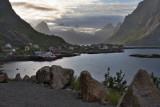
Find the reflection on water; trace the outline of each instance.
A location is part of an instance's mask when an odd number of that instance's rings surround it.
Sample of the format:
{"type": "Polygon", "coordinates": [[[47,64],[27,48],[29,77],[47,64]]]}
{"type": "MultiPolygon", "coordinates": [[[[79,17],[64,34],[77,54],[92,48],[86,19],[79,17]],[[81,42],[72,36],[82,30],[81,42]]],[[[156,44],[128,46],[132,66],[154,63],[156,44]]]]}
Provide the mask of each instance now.
{"type": "Polygon", "coordinates": [[[86,70],[88,70],[94,78],[100,81],[103,81],[104,79],[104,75],[107,70],[107,69],[109,66],[111,70],[110,71],[111,75],[115,75],[116,73],[117,72],[121,70],[125,73],[127,81],[130,83],[133,78],[133,77],[138,70],[139,69],[144,69],[148,71],[149,73],[153,72],[158,76],[160,77],[160,59],[153,59],[139,58],[129,57],[130,54],[160,54],[160,50],[156,49],[155,50],[151,49],[139,50],[133,49],[135,50],[125,50],[125,52],[123,53],[118,53],[102,54],[98,54],[92,55],[84,54],[80,56],[65,58],[58,60],[50,62],[36,62],[30,61],[12,62],[8,62],[4,64],[2,64],[1,69],[2,69],[7,73],[9,77],[14,78],[17,73],[21,73],[22,76],[26,75],[26,74],[30,76],[36,74],[37,70],[44,66],[60,65],[61,66],[67,68],[71,68],[75,70],[75,75],[79,75],[81,71],[86,70]],[[18,67],[18,71],[17,69],[18,67]]]}

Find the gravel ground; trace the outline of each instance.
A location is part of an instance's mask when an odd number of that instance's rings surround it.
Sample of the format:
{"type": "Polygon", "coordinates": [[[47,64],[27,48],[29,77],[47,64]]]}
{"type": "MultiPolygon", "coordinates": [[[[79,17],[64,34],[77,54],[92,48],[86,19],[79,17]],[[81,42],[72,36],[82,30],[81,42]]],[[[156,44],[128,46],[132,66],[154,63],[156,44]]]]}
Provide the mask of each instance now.
{"type": "Polygon", "coordinates": [[[75,91],[60,90],[52,89],[48,87],[42,85],[29,82],[21,82],[11,81],[13,82],[5,83],[1,83],[0,86],[0,107],[114,107],[114,106],[107,104],[108,105],[103,105],[96,103],[92,103],[84,102],[80,99],[77,99],[77,95],[75,91]]]}

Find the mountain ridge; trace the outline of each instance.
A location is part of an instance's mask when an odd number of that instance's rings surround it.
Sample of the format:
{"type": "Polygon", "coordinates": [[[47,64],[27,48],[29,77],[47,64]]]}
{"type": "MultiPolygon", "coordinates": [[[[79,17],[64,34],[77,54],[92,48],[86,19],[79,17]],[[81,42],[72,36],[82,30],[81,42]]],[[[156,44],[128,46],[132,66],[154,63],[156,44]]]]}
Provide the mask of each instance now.
{"type": "Polygon", "coordinates": [[[151,46],[149,45],[155,46],[160,45],[160,8],[160,0],[145,0],[141,2],[140,2],[137,7],[130,15],[126,16],[124,21],[121,26],[119,30],[110,37],[106,42],[108,43],[112,43],[130,45],[146,45],[151,46]]]}
{"type": "Polygon", "coordinates": [[[43,21],[38,24],[37,25],[34,29],[39,32],[42,33],[49,35],[52,35],[53,34],[50,30],[46,22],[43,21]]]}
{"type": "Polygon", "coordinates": [[[38,44],[42,46],[58,45],[65,44],[67,43],[62,39],[58,37],[54,36],[48,36],[40,33],[36,31],[32,28],[30,24],[29,24],[18,16],[14,10],[13,10],[11,5],[9,1],[10,0],[0,0],[0,34],[0,45],[5,45],[3,44],[9,43],[13,45],[24,45],[30,42],[34,44],[38,44]]]}

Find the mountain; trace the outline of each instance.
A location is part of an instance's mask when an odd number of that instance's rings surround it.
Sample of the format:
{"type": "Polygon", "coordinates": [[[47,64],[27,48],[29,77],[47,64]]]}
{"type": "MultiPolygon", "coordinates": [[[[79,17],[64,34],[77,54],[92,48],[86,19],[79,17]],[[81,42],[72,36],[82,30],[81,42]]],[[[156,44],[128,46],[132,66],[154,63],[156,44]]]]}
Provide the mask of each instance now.
{"type": "Polygon", "coordinates": [[[108,24],[103,28],[100,30],[96,32],[95,32],[94,36],[93,36],[91,41],[94,43],[101,43],[105,42],[106,38],[108,38],[113,34],[115,27],[110,23],[108,24]]]}
{"type": "Polygon", "coordinates": [[[55,34],[62,38],[69,43],[74,44],[90,44],[91,40],[90,42],[91,35],[92,37],[93,35],[88,33],[80,32],[75,31],[75,29],[71,28],[66,31],[54,31],[54,35],[55,34]]]}
{"type": "Polygon", "coordinates": [[[114,29],[113,33],[115,33],[119,30],[122,23],[120,22],[119,22],[114,29]]]}
{"type": "Polygon", "coordinates": [[[66,42],[62,39],[58,37],[54,36],[48,36],[40,33],[36,31],[26,22],[19,17],[12,8],[11,4],[10,4],[9,0],[0,0],[0,45],[5,45],[3,44],[9,43],[13,45],[24,45],[30,42],[33,44],[37,44],[41,46],[45,46],[66,44],[66,42]]]}
{"type": "Polygon", "coordinates": [[[129,45],[135,45],[156,46],[160,46],[160,0],[142,0],[144,1],[140,2],[136,9],[130,15],[126,16],[124,21],[121,26],[119,30],[108,39],[107,40],[108,43],[113,43],[129,45]]]}
{"type": "Polygon", "coordinates": [[[35,28],[36,31],[49,35],[52,35],[53,33],[52,34],[46,22],[43,21],[39,23],[35,28]]]}
{"type": "Polygon", "coordinates": [[[69,43],[74,44],[89,44],[90,42],[90,37],[93,35],[86,33],[80,32],[76,32],[74,29],[70,29],[66,31],[54,32],[55,34],[62,38],[69,43]]]}

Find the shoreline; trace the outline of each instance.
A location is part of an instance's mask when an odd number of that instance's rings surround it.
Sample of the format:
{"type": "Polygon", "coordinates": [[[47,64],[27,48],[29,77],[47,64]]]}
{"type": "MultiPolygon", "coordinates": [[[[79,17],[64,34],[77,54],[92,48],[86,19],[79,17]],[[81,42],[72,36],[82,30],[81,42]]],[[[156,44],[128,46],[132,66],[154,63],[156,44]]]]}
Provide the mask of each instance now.
{"type": "MultiPolygon", "coordinates": [[[[33,55],[29,56],[0,56],[0,61],[40,61],[42,60],[39,60],[39,56],[33,56],[35,55],[31,56],[33,55]]],[[[97,54],[112,53],[121,53],[125,51],[106,51],[108,52],[105,51],[103,52],[83,52],[79,54],[64,54],[58,55],[56,59],[54,60],[62,59],[64,57],[69,57],[80,56],[82,54],[97,54]]],[[[53,61],[51,60],[45,60],[48,61],[53,61]]]]}
{"type": "MultiPolygon", "coordinates": [[[[39,56],[0,56],[0,61],[40,61],[42,60],[39,60],[39,56]]],[[[72,57],[77,56],[79,55],[71,54],[63,54],[65,55],[61,55],[57,56],[57,59],[55,60],[62,59],[64,57],[72,57]]],[[[49,59],[49,61],[50,61],[50,60],[49,59]]]]}

